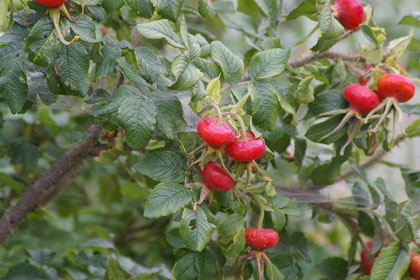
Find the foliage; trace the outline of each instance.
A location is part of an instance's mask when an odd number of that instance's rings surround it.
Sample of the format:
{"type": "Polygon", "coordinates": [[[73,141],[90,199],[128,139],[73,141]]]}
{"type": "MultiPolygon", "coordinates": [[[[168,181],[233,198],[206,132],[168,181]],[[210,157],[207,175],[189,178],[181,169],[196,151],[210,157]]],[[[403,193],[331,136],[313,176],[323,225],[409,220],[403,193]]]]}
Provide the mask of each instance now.
{"type": "MultiPolygon", "coordinates": [[[[276,229],[280,243],[265,251],[273,268],[265,267],[265,279],[369,279],[360,268],[356,252],[362,251],[361,241],[373,238],[373,252],[381,251],[373,265],[371,279],[401,279],[408,277],[409,251],[418,251],[417,242],[419,220],[413,209],[420,184],[420,170],[394,162],[381,162],[398,170],[405,182],[396,193],[385,179],[368,177],[365,170],[377,163],[383,155],[405,139],[420,136],[420,121],[405,122],[400,135],[391,135],[402,112],[413,118],[420,115],[419,104],[390,104],[391,113],[379,121],[381,111],[356,117],[340,125],[349,106],[343,95],[344,88],[364,75],[370,89],[377,90],[376,84],[384,70],[414,78],[420,69],[420,18],[416,12],[402,18],[398,23],[416,30],[395,35],[376,25],[372,6],[365,5],[365,22],[356,30],[345,30],[332,14],[330,0],[293,1],[293,9],[285,9],[282,0],[85,0],[69,0],[65,4],[73,19],[61,15],[59,27],[54,25],[52,12],[35,1],[4,1],[0,5],[0,152],[2,156],[0,163],[0,241],[4,242],[0,254],[0,276],[6,279],[173,279],[183,280],[231,279],[243,258],[254,254],[246,244],[245,227],[260,227],[276,229]],[[222,117],[232,126],[239,137],[247,130],[264,139],[267,148],[263,156],[249,163],[237,162],[227,156],[224,149],[207,146],[196,132],[197,121],[209,115],[222,117]],[[210,191],[204,187],[199,170],[209,160],[217,161],[235,180],[234,189],[228,192],[210,191]],[[349,182],[346,195],[331,200],[320,190],[343,181],[349,182]],[[360,42],[355,55],[335,51],[338,43],[355,38],[360,42]],[[77,153],[81,143],[92,137],[88,125],[100,128],[100,134],[89,149],[77,153]],[[50,192],[33,188],[40,179],[49,179],[51,170],[60,180],[52,180],[50,192]],[[26,196],[35,204],[17,222],[7,219],[24,207],[26,196]],[[308,35],[295,36],[292,43],[283,33],[286,28],[301,33],[302,28],[311,30],[308,35]],[[68,41],[78,40],[67,45],[63,43],[57,28],[68,41]],[[53,165],[61,159],[68,159],[68,164],[53,165]],[[409,71],[402,69],[398,61],[404,61],[409,71]]],[[[244,279],[262,279],[253,259],[243,265],[244,279]]]]}

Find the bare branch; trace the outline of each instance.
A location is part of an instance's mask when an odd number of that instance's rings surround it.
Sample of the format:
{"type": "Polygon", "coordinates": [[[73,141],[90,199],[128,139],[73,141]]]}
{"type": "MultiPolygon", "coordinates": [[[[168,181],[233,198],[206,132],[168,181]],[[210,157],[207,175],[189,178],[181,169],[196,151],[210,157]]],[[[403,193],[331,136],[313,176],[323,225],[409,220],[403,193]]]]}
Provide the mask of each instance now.
{"type": "Polygon", "coordinates": [[[295,58],[290,60],[289,63],[290,66],[297,68],[313,62],[318,60],[327,59],[331,59],[336,60],[341,59],[347,61],[362,62],[366,61],[362,55],[358,54],[345,54],[334,52],[327,52],[325,53],[312,53],[308,55],[304,56],[300,58],[295,58]]]}
{"type": "Polygon", "coordinates": [[[19,223],[23,221],[28,214],[37,210],[45,206],[63,190],[66,185],[76,174],[85,159],[92,157],[98,156],[100,152],[106,148],[106,146],[98,145],[97,140],[103,130],[100,126],[91,126],[86,137],[78,145],[71,149],[46,172],[37,179],[24,193],[14,208],[0,220],[0,242],[4,242],[7,236],[12,233],[19,223]]]}

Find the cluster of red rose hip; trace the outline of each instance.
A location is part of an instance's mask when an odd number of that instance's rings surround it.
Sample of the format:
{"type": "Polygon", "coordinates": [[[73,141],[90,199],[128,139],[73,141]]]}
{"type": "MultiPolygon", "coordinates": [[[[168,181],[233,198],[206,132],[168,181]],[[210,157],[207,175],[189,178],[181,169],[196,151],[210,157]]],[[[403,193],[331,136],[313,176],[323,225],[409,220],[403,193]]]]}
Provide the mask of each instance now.
{"type": "MultiPolygon", "coordinates": [[[[415,87],[410,79],[400,74],[388,74],[382,67],[380,70],[384,75],[380,77],[377,83],[377,91],[373,91],[366,87],[369,80],[362,76],[358,79],[360,84],[352,84],[346,87],[344,91],[344,98],[350,103],[349,116],[353,113],[359,116],[363,114],[375,112],[385,109],[375,128],[376,132],[379,126],[393,105],[399,114],[400,110],[398,107],[398,103],[406,102],[414,96],[415,92],[415,87]]],[[[363,6],[360,0],[336,0],[334,6],[332,6],[335,15],[339,21],[346,29],[350,30],[357,29],[364,20],[363,6]]],[[[410,253],[410,263],[408,271],[413,278],[420,280],[420,255],[416,253],[410,253]]],[[[367,255],[362,249],[361,256],[361,266],[366,275],[370,275],[373,264],[367,255]]],[[[373,241],[369,240],[365,245],[371,251],[373,241]]],[[[397,66],[400,67],[402,71],[406,73],[406,71],[402,65],[397,62],[397,66]]],[[[364,70],[369,71],[375,67],[370,65],[364,70]]],[[[374,259],[380,254],[377,252],[373,257],[374,259]]]]}
{"type": "MultiPolygon", "coordinates": [[[[227,122],[216,117],[211,116],[201,119],[197,126],[197,131],[200,137],[213,149],[221,149],[225,147],[226,154],[235,161],[248,163],[260,157],[264,154],[266,148],[264,140],[260,137],[256,138],[253,132],[248,130],[244,136],[242,132],[239,138],[236,132],[227,122]]],[[[203,179],[203,183],[210,191],[215,190],[226,192],[230,191],[236,183],[227,171],[224,170],[220,164],[213,161],[206,162],[203,169],[199,166],[200,173],[203,179]]],[[[277,245],[278,240],[278,236],[276,232],[272,230],[257,229],[251,228],[246,229],[247,242],[249,246],[258,251],[277,245]],[[276,238],[268,238],[272,241],[267,241],[267,236],[276,238]]]]}
{"type": "MultiPolygon", "coordinates": [[[[420,280],[420,255],[416,253],[410,253],[410,264],[408,270],[408,271],[413,278],[413,279],[420,280]]],[[[373,265],[372,261],[370,259],[367,254],[363,251],[361,253],[361,266],[366,275],[370,275],[373,265]]],[[[371,250],[373,242],[372,238],[366,242],[366,247],[370,250],[371,250]]],[[[374,259],[379,255],[380,251],[378,251],[373,257],[374,259]]]]}
{"type": "MultiPolygon", "coordinates": [[[[216,150],[220,151],[223,147],[227,155],[234,160],[238,162],[249,164],[256,159],[260,157],[264,154],[266,148],[264,140],[260,137],[256,138],[253,132],[249,130],[237,137],[236,131],[226,121],[216,117],[210,116],[200,120],[197,126],[197,131],[199,135],[208,145],[210,150],[216,150]]],[[[237,184],[234,180],[221,164],[211,161],[204,164],[204,168],[198,167],[203,180],[203,184],[210,192],[214,190],[225,192],[229,191],[237,184]]],[[[263,252],[267,248],[273,247],[278,243],[279,239],[277,232],[271,229],[253,228],[245,228],[246,238],[246,244],[254,250],[259,265],[262,257],[267,258],[263,252]]]]}

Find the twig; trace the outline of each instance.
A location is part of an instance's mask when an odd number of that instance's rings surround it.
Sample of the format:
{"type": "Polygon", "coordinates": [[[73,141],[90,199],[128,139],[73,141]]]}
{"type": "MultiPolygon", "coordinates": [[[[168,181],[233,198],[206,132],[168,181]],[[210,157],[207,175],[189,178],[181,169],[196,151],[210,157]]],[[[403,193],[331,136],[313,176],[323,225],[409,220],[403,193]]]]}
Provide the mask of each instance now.
{"type": "Polygon", "coordinates": [[[11,201],[12,201],[14,196],[16,193],[12,188],[9,193],[5,199],[2,205],[0,212],[0,218],[5,214],[10,205],[11,201]]]}
{"type": "Polygon", "coordinates": [[[371,254],[370,251],[365,244],[361,236],[361,230],[358,225],[353,219],[348,216],[341,214],[336,214],[351,233],[355,234],[358,238],[359,242],[361,245],[362,249],[366,256],[368,256],[369,260],[373,263],[374,259],[371,254]]]}
{"type": "Polygon", "coordinates": [[[363,62],[365,61],[365,59],[362,55],[358,54],[353,55],[351,54],[344,54],[333,52],[327,52],[325,53],[312,53],[308,55],[304,56],[300,58],[295,58],[290,60],[289,63],[290,66],[297,68],[318,60],[325,59],[331,59],[336,60],[340,59],[348,61],[363,62]]]}
{"type": "Polygon", "coordinates": [[[7,236],[12,233],[19,223],[23,221],[28,214],[37,210],[45,206],[62,191],[68,182],[75,177],[83,161],[88,158],[98,156],[101,151],[107,148],[107,146],[97,144],[97,140],[102,132],[102,126],[91,126],[89,130],[86,138],[81,141],[78,145],[71,149],[47,171],[36,180],[24,193],[14,208],[0,220],[0,243],[4,242],[7,236]]]}

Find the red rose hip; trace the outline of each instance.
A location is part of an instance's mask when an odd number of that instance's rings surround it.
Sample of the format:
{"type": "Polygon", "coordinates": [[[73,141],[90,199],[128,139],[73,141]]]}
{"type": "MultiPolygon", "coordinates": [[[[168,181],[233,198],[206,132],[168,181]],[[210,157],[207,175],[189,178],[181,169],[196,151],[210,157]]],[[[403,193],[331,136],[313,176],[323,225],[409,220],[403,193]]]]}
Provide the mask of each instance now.
{"type": "Polygon", "coordinates": [[[388,74],[379,78],[377,85],[378,89],[378,93],[384,98],[394,98],[401,103],[406,102],[414,96],[415,92],[415,87],[411,80],[403,75],[395,74],[388,74]]]}
{"type": "Polygon", "coordinates": [[[245,229],[246,237],[246,244],[252,248],[253,250],[258,251],[260,252],[265,250],[266,249],[276,246],[279,240],[279,236],[278,236],[277,232],[272,229],[263,229],[251,228],[247,228],[245,229]]]}
{"type": "Polygon", "coordinates": [[[368,113],[377,107],[380,103],[380,99],[378,95],[373,91],[361,85],[355,84],[351,84],[345,88],[344,93],[344,98],[351,104],[350,109],[359,114],[368,113]]]}
{"type": "Polygon", "coordinates": [[[203,169],[199,168],[200,173],[203,179],[203,183],[211,190],[216,190],[224,192],[228,192],[234,185],[234,181],[228,173],[220,167],[221,166],[213,161],[209,161],[211,162],[206,163],[203,169]]]}
{"type": "Polygon", "coordinates": [[[226,153],[232,158],[237,161],[251,161],[256,159],[260,157],[264,154],[266,148],[264,140],[261,137],[256,139],[254,133],[251,131],[247,131],[247,139],[240,138],[230,145],[226,146],[226,153]]]}
{"type": "MultiPolygon", "coordinates": [[[[363,250],[361,252],[361,261],[360,263],[362,268],[366,275],[370,275],[373,264],[363,250]]],[[[366,242],[366,247],[370,250],[371,250],[373,242],[373,240],[371,239],[366,242]]],[[[379,252],[377,252],[374,256],[375,259],[379,254],[379,252]]]]}
{"type": "Polygon", "coordinates": [[[418,280],[420,280],[420,255],[415,253],[410,253],[410,263],[409,268],[408,270],[411,276],[418,280]]]}
{"type": "Polygon", "coordinates": [[[68,0],[34,0],[37,2],[45,6],[52,8],[58,7],[62,5],[63,3],[67,1],[68,0]]]}
{"type": "Polygon", "coordinates": [[[349,30],[358,29],[359,25],[363,23],[364,19],[364,13],[363,6],[360,0],[336,0],[334,5],[332,7],[336,12],[338,20],[343,26],[345,29],[349,30]]]}
{"type": "Polygon", "coordinates": [[[236,133],[234,129],[226,122],[222,120],[219,125],[219,118],[215,117],[207,117],[200,120],[197,125],[197,131],[200,137],[206,142],[212,146],[216,148],[233,143],[236,139],[236,133]]]}

